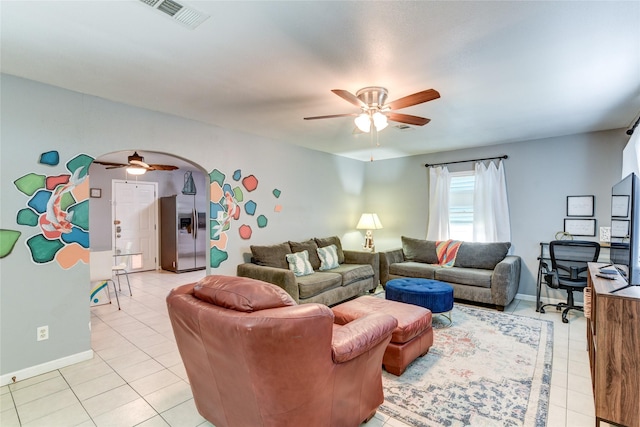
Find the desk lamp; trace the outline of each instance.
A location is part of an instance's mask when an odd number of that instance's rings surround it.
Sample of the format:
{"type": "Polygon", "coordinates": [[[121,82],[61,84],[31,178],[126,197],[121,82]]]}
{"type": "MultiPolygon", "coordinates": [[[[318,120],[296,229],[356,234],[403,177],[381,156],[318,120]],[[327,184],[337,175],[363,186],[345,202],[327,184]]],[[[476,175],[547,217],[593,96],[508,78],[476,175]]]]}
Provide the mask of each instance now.
{"type": "Polygon", "coordinates": [[[365,236],[365,241],[362,248],[366,251],[375,251],[375,246],[373,241],[372,230],[377,229],[382,229],[383,227],[376,213],[363,213],[356,227],[358,229],[363,229],[367,230],[365,236]]]}

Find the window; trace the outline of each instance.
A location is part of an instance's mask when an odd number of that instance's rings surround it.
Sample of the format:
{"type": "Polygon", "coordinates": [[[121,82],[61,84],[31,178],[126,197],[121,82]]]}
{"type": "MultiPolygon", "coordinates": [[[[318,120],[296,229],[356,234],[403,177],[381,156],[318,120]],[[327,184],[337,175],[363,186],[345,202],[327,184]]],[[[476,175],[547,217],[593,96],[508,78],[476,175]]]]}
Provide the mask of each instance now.
{"type": "Polygon", "coordinates": [[[450,174],[451,180],[449,195],[449,237],[454,240],[473,241],[474,198],[475,176],[474,171],[465,171],[463,172],[454,172],[450,174]]]}

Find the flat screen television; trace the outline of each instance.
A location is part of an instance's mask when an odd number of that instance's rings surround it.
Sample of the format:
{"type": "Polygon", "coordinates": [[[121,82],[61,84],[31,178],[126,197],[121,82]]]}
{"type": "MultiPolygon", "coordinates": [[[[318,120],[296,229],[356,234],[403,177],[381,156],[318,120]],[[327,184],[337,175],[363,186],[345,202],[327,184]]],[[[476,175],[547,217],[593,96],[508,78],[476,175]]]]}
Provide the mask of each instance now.
{"type": "Polygon", "coordinates": [[[640,180],[635,173],[631,173],[612,187],[611,212],[611,232],[610,261],[618,270],[627,282],[627,286],[615,290],[614,292],[632,286],[640,286],[640,180]]]}

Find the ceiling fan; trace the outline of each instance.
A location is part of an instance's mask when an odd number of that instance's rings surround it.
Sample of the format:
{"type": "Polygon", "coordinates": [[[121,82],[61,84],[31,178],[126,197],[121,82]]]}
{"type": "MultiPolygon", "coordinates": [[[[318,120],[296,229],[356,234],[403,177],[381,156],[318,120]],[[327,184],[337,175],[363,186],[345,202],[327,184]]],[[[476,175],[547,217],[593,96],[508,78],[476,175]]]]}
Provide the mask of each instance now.
{"type": "Polygon", "coordinates": [[[383,129],[388,125],[387,120],[413,125],[422,126],[429,123],[430,119],[407,114],[397,113],[393,111],[430,101],[440,97],[440,93],[433,89],[426,90],[412,94],[388,103],[386,103],[388,92],[386,88],[382,87],[366,87],[357,91],[355,95],[345,90],[337,89],[332,90],[332,92],[361,109],[361,113],[352,113],[307,117],[303,119],[310,120],[352,116],[357,118],[354,121],[357,127],[364,132],[369,132],[372,124],[373,124],[378,132],[383,129]]]}
{"type": "Polygon", "coordinates": [[[137,151],[132,155],[128,156],[128,164],[100,161],[94,161],[94,163],[107,166],[106,169],[112,169],[126,167],[128,172],[134,174],[142,174],[148,171],[153,171],[158,170],[169,171],[178,169],[178,167],[173,165],[153,164],[148,164],[144,162],[144,157],[140,156],[137,151]]]}

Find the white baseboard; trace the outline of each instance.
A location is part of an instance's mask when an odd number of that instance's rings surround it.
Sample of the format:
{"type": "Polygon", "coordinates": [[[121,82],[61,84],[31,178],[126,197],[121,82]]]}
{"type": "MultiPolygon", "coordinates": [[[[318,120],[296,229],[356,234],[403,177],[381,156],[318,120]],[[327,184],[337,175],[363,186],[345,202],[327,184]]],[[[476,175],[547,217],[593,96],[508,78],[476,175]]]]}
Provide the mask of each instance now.
{"type": "Polygon", "coordinates": [[[54,360],[17,371],[0,376],[0,387],[9,384],[59,369],[84,361],[92,359],[94,354],[93,350],[89,350],[84,352],[78,353],[62,358],[54,360]]]}

